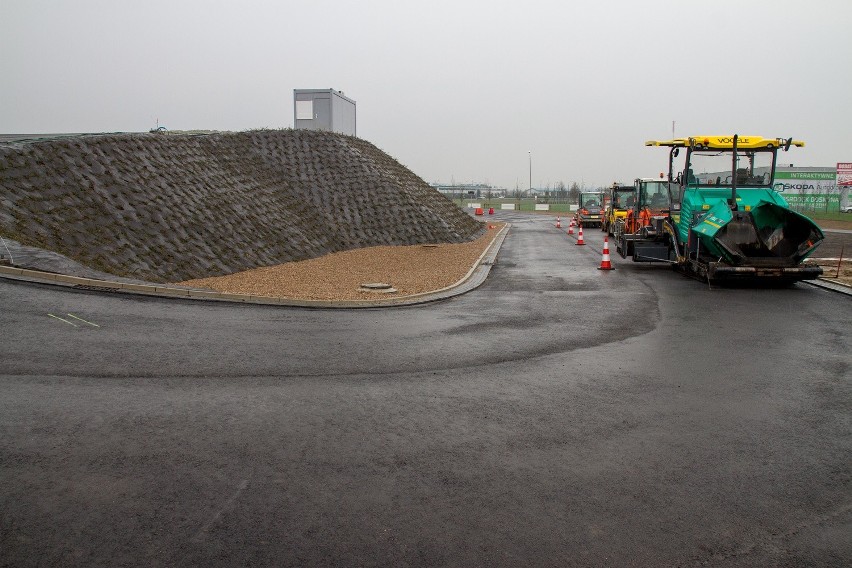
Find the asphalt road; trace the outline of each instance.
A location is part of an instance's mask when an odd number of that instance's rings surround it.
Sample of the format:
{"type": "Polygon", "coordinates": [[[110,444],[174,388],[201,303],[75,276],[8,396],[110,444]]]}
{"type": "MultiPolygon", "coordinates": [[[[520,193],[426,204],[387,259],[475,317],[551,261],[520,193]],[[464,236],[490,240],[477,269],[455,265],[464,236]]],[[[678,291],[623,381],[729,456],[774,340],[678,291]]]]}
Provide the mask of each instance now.
{"type": "Polygon", "coordinates": [[[664,268],[614,259],[616,271],[599,271],[602,232],[589,229],[584,248],[553,226],[553,218],[503,214],[515,222],[487,282],[475,292],[426,306],[377,310],[305,310],[108,295],[0,280],[0,566],[329,566],[842,566],[852,564],[850,334],[851,298],[800,283],[788,289],[714,289],[664,268]]]}

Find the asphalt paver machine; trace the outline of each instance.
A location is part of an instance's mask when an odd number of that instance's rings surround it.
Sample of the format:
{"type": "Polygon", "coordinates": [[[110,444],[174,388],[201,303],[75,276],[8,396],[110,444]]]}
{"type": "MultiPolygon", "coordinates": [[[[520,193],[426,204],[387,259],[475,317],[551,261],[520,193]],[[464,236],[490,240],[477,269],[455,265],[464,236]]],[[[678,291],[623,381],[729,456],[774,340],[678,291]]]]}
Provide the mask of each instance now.
{"type": "Polygon", "coordinates": [[[729,136],[700,136],[662,141],[647,141],[646,146],[669,147],[669,169],[667,179],[637,179],[634,193],[636,201],[625,219],[617,222],[615,233],[616,250],[622,257],[641,262],[667,262],[694,276],[714,282],[738,280],[789,282],[817,278],[822,272],[821,267],[804,262],[824,238],[824,234],[812,220],[790,209],[784,198],[773,189],[777,152],[804,146],[804,142],[791,139],[733,135],[729,136]],[[664,207],[655,206],[654,198],[659,205],[661,193],[667,201],[664,207]]]}

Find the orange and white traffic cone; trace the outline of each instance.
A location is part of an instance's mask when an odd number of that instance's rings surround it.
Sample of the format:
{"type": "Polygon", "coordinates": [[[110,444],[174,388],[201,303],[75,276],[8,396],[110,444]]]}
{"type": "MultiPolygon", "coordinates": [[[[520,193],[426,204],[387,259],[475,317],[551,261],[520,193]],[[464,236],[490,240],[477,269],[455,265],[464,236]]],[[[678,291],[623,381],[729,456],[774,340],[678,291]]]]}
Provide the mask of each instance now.
{"type": "Polygon", "coordinates": [[[582,224],[580,224],[578,234],[578,239],[576,243],[574,244],[579,245],[585,245],[586,243],[584,242],[583,235],[583,229],[582,224]]]}
{"type": "Polygon", "coordinates": [[[569,227],[567,233],[569,235],[573,235],[574,233],[574,226],[573,219],[569,225],[569,227]]]}
{"type": "Polygon", "coordinates": [[[557,216],[556,224],[556,228],[561,228],[561,221],[559,216],[557,216]]]}
{"type": "Polygon", "coordinates": [[[614,267],[612,266],[610,256],[608,244],[608,237],[605,236],[604,241],[601,266],[597,268],[600,270],[614,270],[614,267]]]}

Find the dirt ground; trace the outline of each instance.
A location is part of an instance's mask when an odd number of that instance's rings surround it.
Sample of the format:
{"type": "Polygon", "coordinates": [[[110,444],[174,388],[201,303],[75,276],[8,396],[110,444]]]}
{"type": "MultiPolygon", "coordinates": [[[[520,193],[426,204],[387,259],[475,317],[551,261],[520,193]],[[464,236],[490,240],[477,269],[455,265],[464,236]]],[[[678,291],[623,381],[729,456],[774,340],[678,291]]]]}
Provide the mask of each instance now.
{"type": "MultiPolygon", "coordinates": [[[[827,232],[825,241],[818,247],[811,259],[823,267],[823,279],[852,287],[852,234],[831,232],[827,232]]],[[[852,214],[849,221],[833,221],[821,220],[817,222],[822,229],[852,230],[852,214]]]]}
{"type": "Polygon", "coordinates": [[[318,258],[255,269],[224,276],[182,281],[180,285],[210,289],[221,292],[311,300],[365,300],[404,296],[438,290],[453,285],[468,273],[505,224],[493,221],[488,231],[474,241],[458,244],[397,246],[378,246],[329,254],[318,258]],[[397,292],[385,293],[361,290],[361,284],[389,283],[397,292]]]}
{"type": "Polygon", "coordinates": [[[847,286],[852,287],[852,258],[848,258],[844,257],[842,261],[838,259],[831,260],[818,258],[814,259],[823,269],[823,274],[822,279],[847,286]]]}

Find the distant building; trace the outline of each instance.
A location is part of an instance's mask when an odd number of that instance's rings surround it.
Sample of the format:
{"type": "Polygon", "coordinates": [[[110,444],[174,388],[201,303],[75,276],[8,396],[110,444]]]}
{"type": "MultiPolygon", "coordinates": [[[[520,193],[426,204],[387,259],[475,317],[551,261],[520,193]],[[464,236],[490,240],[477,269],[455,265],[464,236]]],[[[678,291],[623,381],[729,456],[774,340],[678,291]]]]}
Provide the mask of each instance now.
{"type": "Polygon", "coordinates": [[[294,89],[294,129],[323,130],[354,136],[356,135],[356,102],[344,96],[343,92],[339,92],[333,89],[294,89]]]}
{"type": "Polygon", "coordinates": [[[492,185],[477,183],[448,185],[437,183],[429,184],[441,193],[451,198],[484,198],[488,197],[496,199],[504,197],[506,193],[506,189],[490,186],[492,185]]]}

